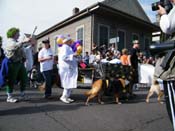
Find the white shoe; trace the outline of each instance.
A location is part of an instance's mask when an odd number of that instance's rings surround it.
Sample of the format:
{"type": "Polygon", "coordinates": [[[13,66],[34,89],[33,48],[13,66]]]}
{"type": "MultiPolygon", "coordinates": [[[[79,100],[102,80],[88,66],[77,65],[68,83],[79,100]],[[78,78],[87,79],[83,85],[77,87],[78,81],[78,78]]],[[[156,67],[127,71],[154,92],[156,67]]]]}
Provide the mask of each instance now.
{"type": "Polygon", "coordinates": [[[74,102],[74,100],[70,98],[68,98],[66,99],[70,102],[74,102]]]}
{"type": "Polygon", "coordinates": [[[12,97],[8,97],[6,101],[10,103],[16,103],[18,100],[12,97]]]}
{"type": "Polygon", "coordinates": [[[71,102],[66,99],[68,98],[61,97],[60,100],[65,103],[68,104],[71,102]]]}

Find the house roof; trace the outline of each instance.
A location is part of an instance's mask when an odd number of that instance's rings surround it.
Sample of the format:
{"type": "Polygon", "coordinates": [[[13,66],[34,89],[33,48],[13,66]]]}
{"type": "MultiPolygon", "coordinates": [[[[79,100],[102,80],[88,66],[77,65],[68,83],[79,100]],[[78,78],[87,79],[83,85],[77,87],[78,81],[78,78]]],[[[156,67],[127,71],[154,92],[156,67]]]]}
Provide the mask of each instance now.
{"type": "Polygon", "coordinates": [[[106,0],[102,2],[104,4],[115,9],[125,13],[134,17],[136,17],[143,20],[147,22],[150,22],[151,23],[150,19],[148,17],[143,9],[139,3],[138,0],[106,0]]]}
{"type": "MultiPolygon", "coordinates": [[[[51,27],[37,35],[36,39],[37,38],[38,39],[44,36],[49,34],[50,33],[59,29],[77,20],[90,15],[90,14],[95,12],[96,11],[101,10],[99,9],[106,11],[119,15],[123,16],[129,19],[131,19],[137,22],[148,26],[154,30],[159,30],[159,27],[151,23],[151,22],[145,13],[140,5],[137,0],[104,0],[106,1],[95,3],[94,5],[90,6],[76,14],[71,16],[68,18],[51,27]],[[138,6],[137,7],[137,8],[132,4],[132,6],[129,5],[127,8],[129,7],[130,8],[132,7],[132,8],[135,7],[134,12],[143,12],[141,13],[137,13],[137,15],[130,12],[133,12],[128,9],[126,9],[128,11],[124,11],[126,7],[123,6],[123,8],[121,10],[117,8],[117,6],[112,5],[117,3],[113,3],[113,1],[119,1],[117,2],[124,1],[122,2],[128,1],[135,1],[138,6]],[[142,11],[139,10],[141,9],[142,11]]],[[[124,4],[129,4],[127,3],[126,3],[124,4]]],[[[133,2],[129,3],[131,4],[131,3],[133,2]]]]}

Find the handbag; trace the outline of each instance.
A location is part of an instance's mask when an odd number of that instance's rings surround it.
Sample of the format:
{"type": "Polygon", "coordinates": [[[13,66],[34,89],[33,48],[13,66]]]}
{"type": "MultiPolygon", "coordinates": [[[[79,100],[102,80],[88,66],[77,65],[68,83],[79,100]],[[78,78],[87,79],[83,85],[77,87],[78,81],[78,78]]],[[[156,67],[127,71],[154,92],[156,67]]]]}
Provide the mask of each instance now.
{"type": "Polygon", "coordinates": [[[84,63],[82,62],[79,64],[82,69],[84,69],[88,66],[84,63]]]}
{"type": "Polygon", "coordinates": [[[169,51],[163,56],[158,58],[158,59],[155,66],[155,72],[154,76],[163,80],[164,80],[174,79],[175,77],[175,49],[169,51]]]}

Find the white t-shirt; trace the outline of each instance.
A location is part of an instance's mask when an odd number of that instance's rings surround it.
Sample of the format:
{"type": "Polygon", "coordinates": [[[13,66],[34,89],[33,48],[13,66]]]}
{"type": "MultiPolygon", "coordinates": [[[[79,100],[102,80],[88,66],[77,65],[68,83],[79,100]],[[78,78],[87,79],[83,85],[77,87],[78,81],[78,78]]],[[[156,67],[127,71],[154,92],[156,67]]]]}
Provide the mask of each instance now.
{"type": "Polygon", "coordinates": [[[164,33],[171,34],[175,32],[175,6],[173,3],[173,7],[169,13],[167,14],[162,15],[160,21],[160,25],[161,29],[164,33]]]}
{"type": "Polygon", "coordinates": [[[92,54],[89,56],[89,63],[91,64],[95,61],[96,55],[92,54]]]}
{"type": "MultiPolygon", "coordinates": [[[[53,69],[53,59],[48,60],[43,62],[40,62],[40,70],[41,72],[51,70],[53,69]]],[[[39,59],[44,58],[48,58],[53,57],[53,53],[51,49],[52,48],[46,49],[47,48],[42,48],[39,53],[38,56],[39,59]]]]}

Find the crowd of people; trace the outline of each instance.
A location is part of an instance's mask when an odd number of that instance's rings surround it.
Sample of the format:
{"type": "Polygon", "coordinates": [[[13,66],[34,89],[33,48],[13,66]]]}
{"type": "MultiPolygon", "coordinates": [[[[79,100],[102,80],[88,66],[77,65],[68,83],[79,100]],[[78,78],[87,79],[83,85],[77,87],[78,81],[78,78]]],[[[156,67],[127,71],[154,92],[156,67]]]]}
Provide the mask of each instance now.
{"type": "MultiPolygon", "coordinates": [[[[110,44],[109,49],[104,45],[97,47],[96,44],[93,44],[91,53],[85,51],[85,55],[82,57],[76,57],[78,56],[76,52],[72,51],[71,45],[73,41],[70,37],[66,37],[63,41],[63,45],[60,49],[58,56],[58,60],[54,64],[54,55],[52,51],[49,39],[42,40],[42,45],[39,46],[38,51],[33,55],[32,49],[34,45],[31,37],[26,37],[23,41],[19,42],[18,40],[20,32],[20,30],[16,28],[12,28],[7,31],[8,42],[1,48],[1,63],[3,68],[1,68],[1,81],[0,85],[6,87],[7,91],[7,102],[17,102],[18,99],[13,97],[13,89],[15,84],[20,83],[20,88],[21,92],[20,99],[26,100],[28,99],[25,93],[25,89],[29,80],[27,76],[34,67],[40,72],[37,78],[39,83],[44,81],[45,89],[44,98],[50,98],[52,94],[52,90],[51,90],[53,78],[52,80],[52,71],[55,64],[58,64],[57,68],[59,68],[58,74],[60,75],[61,85],[64,88],[62,97],[59,99],[66,103],[74,101],[70,97],[71,89],[77,87],[77,83],[76,83],[78,75],[78,70],[77,68],[80,61],[87,65],[86,66],[95,64],[99,62],[105,61],[109,61],[117,59],[124,65],[132,66],[135,71],[135,82],[133,83],[138,83],[138,63],[142,63],[155,64],[154,60],[151,56],[148,60],[139,49],[139,41],[134,39],[132,49],[129,51],[125,48],[120,52],[114,44],[110,44]],[[9,71],[4,74],[5,67],[5,63],[9,71]],[[69,85],[66,83],[70,83],[69,85]]],[[[2,38],[1,41],[2,44],[2,38]]]]}
{"type": "MultiPolygon", "coordinates": [[[[107,50],[104,44],[103,46],[102,44],[101,48],[97,48],[99,47],[95,46],[96,44],[95,45],[94,43],[95,48],[92,48],[92,50],[90,54],[88,53],[90,52],[86,52],[85,57],[84,55],[83,59],[86,64],[91,64],[97,60],[98,62],[98,59],[107,59],[105,60],[110,61],[114,59],[119,59],[123,65],[131,65],[129,56],[130,56],[131,52],[132,54],[131,50],[129,50],[125,48],[120,51],[115,46],[115,44],[110,44],[110,46],[107,50]],[[103,47],[105,48],[102,49],[102,47],[103,47]]],[[[138,63],[143,64],[148,64],[155,65],[156,61],[155,57],[150,56],[148,57],[144,54],[145,53],[138,50],[137,52],[137,56],[136,56],[138,60],[138,63]]],[[[134,39],[133,44],[135,43],[139,43],[139,41],[134,39]]],[[[137,46],[136,48],[138,48],[137,46]]]]}
{"type": "MultiPolygon", "coordinates": [[[[45,89],[44,98],[49,99],[52,95],[52,91],[53,71],[52,71],[55,64],[58,64],[57,68],[59,69],[58,72],[61,82],[61,87],[64,88],[62,95],[60,100],[66,103],[69,103],[75,101],[70,98],[70,96],[72,89],[77,87],[78,67],[78,62],[84,62],[87,66],[92,65],[105,59],[107,61],[116,59],[120,60],[123,65],[127,65],[131,66],[135,69],[135,73],[136,83],[138,82],[138,78],[137,67],[138,62],[146,63],[149,60],[145,61],[143,54],[139,52],[139,41],[137,40],[133,41],[133,47],[129,54],[127,49],[123,49],[121,53],[112,43],[108,49],[104,46],[97,47],[95,43],[92,48],[92,51],[89,55],[89,52],[85,52],[85,55],[81,58],[77,53],[72,50],[71,45],[73,41],[70,37],[65,37],[63,41],[64,45],[60,48],[58,56],[58,60],[54,64],[54,55],[52,51],[49,39],[42,40],[42,45],[39,46],[38,51],[33,55],[32,49],[34,45],[32,37],[27,37],[19,42],[20,30],[17,28],[12,28],[7,31],[8,42],[1,47],[1,59],[0,82],[0,86],[6,87],[7,95],[7,102],[14,103],[18,101],[13,95],[14,86],[19,83],[21,93],[20,94],[20,100],[29,100],[28,96],[26,96],[25,91],[29,80],[28,75],[34,67],[40,72],[37,78],[38,83],[45,83],[45,89]]],[[[149,61],[149,65],[151,63],[154,61],[149,61]]],[[[2,37],[1,42],[2,44],[2,37]]]]}
{"type": "MultiPolygon", "coordinates": [[[[54,57],[51,47],[49,39],[43,40],[41,45],[39,47],[38,52],[34,53],[32,52],[32,48],[34,45],[32,37],[27,37],[21,41],[18,41],[20,34],[20,30],[17,28],[10,28],[7,32],[8,41],[0,48],[0,60],[1,65],[0,72],[0,86],[6,88],[7,97],[6,101],[10,103],[15,103],[19,100],[29,100],[29,97],[25,94],[26,87],[30,80],[30,74],[33,69],[36,69],[38,72],[37,80],[39,84],[43,83],[45,89],[44,98],[49,99],[52,95],[53,72],[53,68],[59,68],[59,72],[56,73],[60,76],[62,87],[64,88],[63,93],[60,99],[62,101],[65,103],[69,103],[75,101],[70,98],[71,89],[77,87],[78,67],[77,53],[73,52],[71,46],[72,40],[69,36],[63,40],[63,45],[60,51],[59,58],[57,61],[55,55],[54,57]],[[20,85],[20,96],[18,99],[13,96],[14,85],[20,85]],[[59,62],[58,66],[54,66],[59,62]]],[[[0,37],[0,42],[2,46],[2,37],[0,37]]]]}

